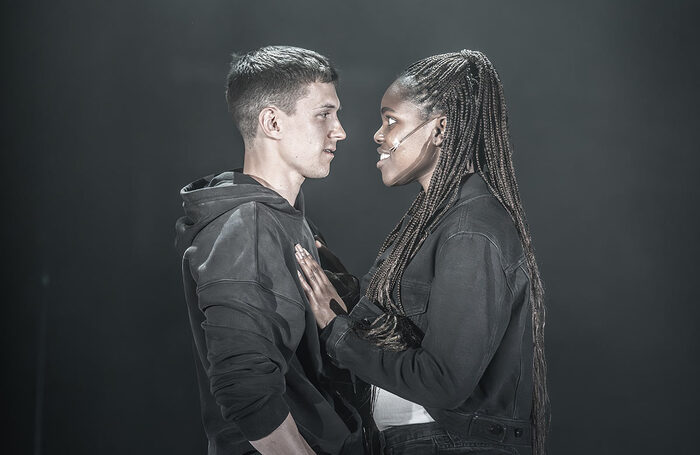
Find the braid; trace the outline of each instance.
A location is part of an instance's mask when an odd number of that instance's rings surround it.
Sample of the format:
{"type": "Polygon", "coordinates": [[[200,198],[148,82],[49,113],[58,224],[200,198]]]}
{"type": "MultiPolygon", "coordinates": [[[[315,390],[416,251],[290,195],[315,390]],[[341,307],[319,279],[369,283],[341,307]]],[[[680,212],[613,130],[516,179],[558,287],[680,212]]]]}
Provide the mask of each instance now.
{"type": "Polygon", "coordinates": [[[436,113],[444,114],[447,120],[441,151],[427,190],[421,190],[409,209],[382,244],[377,260],[392,246],[389,256],[379,266],[368,286],[365,296],[383,307],[385,313],[370,325],[359,330],[360,335],[385,349],[402,351],[416,341],[406,329],[407,320],[401,299],[401,279],[407,265],[419,249],[431,231],[454,204],[459,194],[459,186],[464,176],[475,171],[483,178],[492,194],[509,213],[519,234],[530,275],[533,342],[533,404],[531,416],[534,434],[532,443],[534,455],[546,454],[545,439],[549,424],[549,402],[546,381],[546,365],[544,351],[544,331],[545,321],[544,290],[520,196],[514,170],[503,87],[493,66],[483,53],[464,50],[460,52],[432,56],[410,65],[397,79],[407,98],[421,106],[425,119],[436,113]]]}
{"type": "Polygon", "coordinates": [[[531,237],[520,197],[512,159],[512,151],[507,124],[507,112],[502,85],[495,70],[489,72],[490,111],[491,115],[482,117],[483,129],[485,133],[483,152],[487,168],[477,165],[478,172],[483,177],[491,192],[509,212],[519,233],[530,274],[532,313],[532,323],[534,350],[533,355],[533,407],[531,417],[533,425],[533,448],[535,454],[544,454],[546,450],[545,443],[549,422],[549,401],[546,380],[546,363],[544,349],[544,331],[545,321],[544,290],[538,266],[535,257],[531,237]]]}
{"type": "Polygon", "coordinates": [[[467,151],[476,144],[477,130],[477,116],[470,114],[474,98],[475,83],[470,79],[458,76],[467,70],[471,62],[457,54],[444,54],[427,58],[412,65],[400,76],[411,97],[424,107],[425,118],[437,111],[446,113],[447,121],[444,143],[427,191],[421,190],[405,215],[389,235],[380,249],[378,259],[393,245],[388,258],[381,264],[371,280],[366,293],[367,297],[380,304],[389,315],[383,318],[384,325],[374,324],[364,336],[386,349],[404,350],[407,346],[393,337],[389,343],[382,334],[386,334],[387,325],[397,326],[395,319],[405,313],[401,299],[401,281],[405,268],[423,243],[429,233],[456,201],[461,180],[468,172],[471,157],[467,151]],[[466,135],[457,130],[467,124],[466,135]],[[391,297],[395,289],[396,298],[391,297]]]}

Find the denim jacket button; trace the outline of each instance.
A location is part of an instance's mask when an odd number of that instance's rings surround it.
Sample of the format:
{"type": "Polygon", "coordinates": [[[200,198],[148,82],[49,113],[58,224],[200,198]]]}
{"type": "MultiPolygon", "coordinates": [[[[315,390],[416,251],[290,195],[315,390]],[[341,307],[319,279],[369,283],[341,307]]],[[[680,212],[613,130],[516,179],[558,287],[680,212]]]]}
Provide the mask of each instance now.
{"type": "Polygon", "coordinates": [[[489,432],[495,435],[497,435],[503,432],[503,428],[499,425],[491,425],[488,429],[489,432]]]}

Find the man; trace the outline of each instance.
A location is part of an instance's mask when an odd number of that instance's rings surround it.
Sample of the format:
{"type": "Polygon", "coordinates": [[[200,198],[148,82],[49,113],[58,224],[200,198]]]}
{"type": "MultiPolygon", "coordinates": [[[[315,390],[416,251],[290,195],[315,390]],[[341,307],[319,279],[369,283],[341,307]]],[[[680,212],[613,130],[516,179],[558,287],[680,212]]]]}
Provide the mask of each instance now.
{"type": "Polygon", "coordinates": [[[177,247],[183,254],[182,267],[185,292],[194,339],[204,425],[209,441],[209,454],[277,453],[362,453],[358,413],[344,405],[328,385],[321,359],[317,327],[297,275],[294,247],[297,242],[316,254],[314,239],[304,215],[303,197],[299,189],[306,178],[327,177],[337,144],[346,137],[337,115],[340,105],[336,92],[337,73],[326,58],[310,50],[272,45],[233,58],[227,82],[227,103],[244,140],[244,169],[199,179],[181,190],[186,215],[177,222],[177,247]]]}

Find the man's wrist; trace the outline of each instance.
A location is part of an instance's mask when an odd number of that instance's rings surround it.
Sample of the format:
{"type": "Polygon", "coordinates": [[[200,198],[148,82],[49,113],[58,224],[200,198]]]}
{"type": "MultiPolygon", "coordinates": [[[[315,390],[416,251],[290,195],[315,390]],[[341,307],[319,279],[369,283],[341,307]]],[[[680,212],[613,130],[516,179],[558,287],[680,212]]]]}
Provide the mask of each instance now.
{"type": "Polygon", "coordinates": [[[236,424],[246,438],[250,441],[261,439],[270,434],[281,425],[290,413],[289,407],[281,394],[274,394],[268,397],[264,405],[255,411],[250,413],[244,417],[235,419],[236,424]]]}
{"type": "Polygon", "coordinates": [[[295,453],[301,454],[314,453],[299,432],[291,413],[289,413],[280,425],[271,433],[267,436],[258,440],[249,441],[254,448],[262,454],[272,454],[295,453]]]}

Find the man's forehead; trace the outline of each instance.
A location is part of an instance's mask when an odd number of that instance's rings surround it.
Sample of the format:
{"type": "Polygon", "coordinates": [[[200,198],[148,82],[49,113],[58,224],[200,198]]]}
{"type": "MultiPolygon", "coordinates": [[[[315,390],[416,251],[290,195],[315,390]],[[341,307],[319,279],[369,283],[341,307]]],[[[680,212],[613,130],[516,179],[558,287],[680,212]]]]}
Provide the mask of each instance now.
{"type": "Polygon", "coordinates": [[[305,96],[299,99],[299,103],[314,108],[319,108],[323,107],[330,108],[340,108],[340,102],[333,83],[323,83],[315,82],[307,85],[305,92],[305,96]]]}

